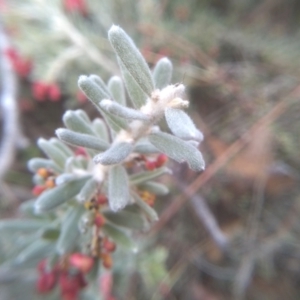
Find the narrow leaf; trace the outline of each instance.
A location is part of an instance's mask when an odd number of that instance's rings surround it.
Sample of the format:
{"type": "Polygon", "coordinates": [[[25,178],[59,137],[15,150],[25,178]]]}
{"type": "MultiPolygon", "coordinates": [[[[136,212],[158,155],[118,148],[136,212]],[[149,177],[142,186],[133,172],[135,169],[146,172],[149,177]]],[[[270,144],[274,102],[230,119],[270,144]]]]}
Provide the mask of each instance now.
{"type": "Polygon", "coordinates": [[[62,171],[62,168],[58,167],[53,161],[49,159],[39,158],[33,158],[29,160],[27,164],[28,168],[31,172],[36,172],[38,169],[43,168],[49,169],[55,171],[62,171]]]}
{"type": "Polygon", "coordinates": [[[159,152],[157,148],[152,145],[152,144],[145,140],[140,140],[135,146],[133,151],[136,152],[143,154],[148,154],[157,153],[159,152]]]}
{"type": "Polygon", "coordinates": [[[158,220],[159,219],[157,214],[155,210],[152,208],[142,199],[140,197],[138,194],[135,193],[133,194],[135,202],[146,215],[152,223],[158,220]]]}
{"type": "Polygon", "coordinates": [[[117,213],[116,213],[109,211],[104,212],[104,215],[106,219],[110,222],[115,224],[115,225],[127,228],[140,230],[143,229],[144,225],[144,221],[142,217],[139,214],[130,212],[123,210],[117,213]]]}
{"type": "Polygon", "coordinates": [[[116,165],[116,166],[111,167],[109,171],[108,184],[108,196],[110,208],[114,211],[118,211],[122,209],[128,204],[129,200],[129,189],[128,178],[127,173],[124,167],[120,165],[116,165]]]}
{"type": "Polygon", "coordinates": [[[166,108],[165,111],[165,116],[168,126],[172,132],[173,134],[182,139],[187,140],[195,140],[201,142],[203,139],[203,135],[195,126],[192,120],[185,112],[180,109],[170,108],[166,108]]]}
{"type": "Polygon", "coordinates": [[[104,151],[108,149],[109,148],[109,144],[105,141],[97,137],[92,136],[87,134],[75,132],[68,129],[61,128],[56,130],[56,135],[57,135],[59,139],[66,143],[71,145],[84,147],[89,149],[93,149],[99,151],[104,151]]]}
{"type": "Polygon", "coordinates": [[[99,85],[93,80],[89,77],[83,75],[79,77],[78,84],[81,89],[98,109],[99,109],[105,119],[112,129],[117,132],[121,129],[127,127],[127,123],[121,120],[117,119],[103,111],[99,105],[99,102],[103,99],[111,98],[110,97],[110,95],[99,85]]]}
{"type": "Polygon", "coordinates": [[[55,178],[55,183],[57,186],[74,180],[78,179],[78,175],[71,173],[63,173],[61,174],[55,178]]]}
{"type": "Polygon", "coordinates": [[[55,241],[59,238],[60,232],[57,228],[50,228],[45,230],[43,231],[45,232],[43,232],[41,237],[46,240],[53,241],[55,241]]]}
{"type": "Polygon", "coordinates": [[[114,77],[111,77],[108,83],[108,88],[114,100],[117,102],[121,105],[126,106],[126,98],[124,86],[122,81],[120,77],[116,76],[112,76],[114,77]]]}
{"type": "Polygon", "coordinates": [[[163,184],[151,181],[147,181],[149,182],[145,182],[140,185],[139,186],[140,189],[145,190],[156,195],[165,195],[169,193],[169,189],[164,185],[163,184]]]}
{"type": "Polygon", "coordinates": [[[94,131],[96,132],[97,136],[103,139],[104,141],[109,142],[109,134],[108,129],[104,121],[98,118],[94,119],[93,123],[92,123],[94,131]]]}
{"type": "Polygon", "coordinates": [[[48,225],[48,223],[40,220],[23,220],[21,219],[13,220],[9,219],[11,220],[4,220],[0,221],[0,231],[11,232],[15,232],[13,233],[20,232],[30,232],[35,231],[48,225]]]}
{"type": "Polygon", "coordinates": [[[145,93],[150,97],[153,90],[154,90],[154,86],[150,70],[144,58],[140,52],[135,45],[131,38],[127,35],[123,29],[117,26],[113,25],[109,31],[108,35],[110,42],[116,53],[134,79],[145,93]]]}
{"type": "Polygon", "coordinates": [[[67,146],[56,138],[51,138],[49,141],[52,145],[58,148],[64,153],[66,158],[70,157],[68,156],[73,156],[74,154],[72,150],[67,146]]]}
{"type": "Polygon", "coordinates": [[[205,163],[201,154],[200,151],[191,145],[185,142],[179,138],[163,132],[157,132],[149,135],[149,141],[157,148],[171,158],[175,160],[180,163],[187,162],[190,168],[195,171],[202,171],[205,167],[205,163]]]}
{"type": "Polygon", "coordinates": [[[126,88],[133,105],[135,108],[139,108],[146,104],[147,96],[128,71],[119,58],[118,61],[122,74],[123,79],[125,83],[126,88]]]}
{"type": "Polygon", "coordinates": [[[90,178],[85,184],[77,197],[78,201],[82,203],[83,202],[91,200],[95,195],[97,191],[98,186],[98,182],[93,178],[90,178]]]}
{"type": "Polygon", "coordinates": [[[153,71],[153,77],[155,86],[157,89],[161,89],[165,87],[170,84],[172,76],[173,67],[171,62],[168,58],[164,57],[165,58],[162,58],[157,62],[153,71]]]}
{"type": "Polygon", "coordinates": [[[63,168],[65,163],[66,157],[66,156],[60,149],[53,145],[48,141],[42,138],[39,138],[37,142],[38,145],[41,150],[51,159],[61,168],[63,168]]]}
{"type": "Polygon", "coordinates": [[[134,252],[138,251],[136,246],[128,236],[125,232],[117,227],[110,224],[105,224],[102,228],[104,233],[108,236],[112,238],[117,244],[117,245],[125,248],[130,249],[134,252]]]}
{"type": "Polygon", "coordinates": [[[170,174],[172,173],[171,170],[165,167],[161,167],[161,168],[151,171],[146,171],[135,174],[130,176],[129,178],[132,185],[137,185],[143,183],[167,173],[170,174]]]}
{"type": "Polygon", "coordinates": [[[108,89],[108,88],[105,83],[100,76],[93,74],[88,77],[101,88],[103,92],[104,93],[108,96],[104,97],[102,98],[110,98],[111,95],[108,89]]]}
{"type": "Polygon", "coordinates": [[[82,205],[78,205],[74,207],[70,207],[66,215],[63,220],[63,222],[61,228],[61,232],[59,236],[59,238],[56,245],[56,250],[59,255],[64,255],[71,252],[73,250],[74,250],[77,243],[78,237],[80,232],[79,231],[79,226],[78,228],[79,221],[81,217],[85,210],[83,206],[82,205]]]}
{"type": "Polygon", "coordinates": [[[92,123],[91,122],[90,118],[89,117],[85,111],[81,109],[77,109],[76,111],[75,109],[75,114],[82,119],[88,124],[92,123]]]}
{"type": "Polygon", "coordinates": [[[94,157],[94,161],[96,164],[99,163],[106,165],[118,164],[125,160],[132,151],[134,146],[130,143],[124,142],[118,142],[114,144],[113,143],[111,147],[103,153],[100,154],[94,157]]]}
{"type": "Polygon", "coordinates": [[[143,113],[137,110],[123,106],[111,100],[105,99],[101,101],[100,106],[106,111],[116,116],[124,118],[130,120],[139,120],[148,121],[149,117],[143,113]]]}
{"type": "Polygon", "coordinates": [[[83,75],[79,77],[78,84],[79,87],[94,105],[99,108],[99,107],[98,103],[103,99],[111,98],[110,97],[110,96],[99,84],[95,82],[95,77],[88,77],[84,75],[83,75]]]}
{"type": "Polygon", "coordinates": [[[37,199],[35,206],[35,210],[37,213],[46,212],[51,210],[75,197],[80,191],[89,177],[84,177],[66,183],[55,187],[42,193],[37,199]]]}
{"type": "Polygon", "coordinates": [[[95,135],[95,132],[94,132],[92,127],[91,124],[89,124],[77,114],[73,111],[69,110],[65,112],[65,113],[63,116],[63,121],[66,127],[71,130],[76,132],[83,133],[91,135],[95,135]]]}
{"type": "Polygon", "coordinates": [[[54,247],[53,243],[44,240],[38,239],[32,243],[22,251],[20,253],[16,258],[14,262],[16,265],[21,266],[19,265],[26,266],[35,267],[35,266],[39,261],[47,256],[53,248],[54,247]]]}

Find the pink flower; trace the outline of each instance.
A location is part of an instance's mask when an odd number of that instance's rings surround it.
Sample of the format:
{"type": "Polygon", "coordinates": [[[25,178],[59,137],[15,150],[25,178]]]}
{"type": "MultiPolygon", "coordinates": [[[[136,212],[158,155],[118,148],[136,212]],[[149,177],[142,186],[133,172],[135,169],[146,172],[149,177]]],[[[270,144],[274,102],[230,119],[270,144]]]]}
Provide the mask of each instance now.
{"type": "Polygon", "coordinates": [[[88,14],[88,9],[85,0],[64,0],[63,3],[65,9],[67,13],[77,12],[81,14],[83,16],[87,16],[88,14]]]}

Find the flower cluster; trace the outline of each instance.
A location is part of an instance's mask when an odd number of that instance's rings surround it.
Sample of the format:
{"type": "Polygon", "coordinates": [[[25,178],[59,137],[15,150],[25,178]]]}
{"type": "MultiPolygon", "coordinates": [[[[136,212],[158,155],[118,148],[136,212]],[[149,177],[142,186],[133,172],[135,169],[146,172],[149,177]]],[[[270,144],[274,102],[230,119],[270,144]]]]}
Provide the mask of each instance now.
{"type": "Polygon", "coordinates": [[[58,84],[56,83],[48,83],[40,81],[36,81],[32,83],[32,94],[34,98],[38,101],[42,102],[48,99],[53,102],[58,102],[61,98],[61,90],[58,84]]]}
{"type": "Polygon", "coordinates": [[[42,294],[46,294],[52,291],[56,287],[54,286],[59,286],[61,296],[63,300],[74,300],[78,299],[79,292],[86,287],[87,283],[85,279],[85,275],[91,271],[94,264],[94,260],[90,257],[79,253],[72,253],[69,257],[65,257],[58,263],[51,267],[47,264],[47,260],[43,260],[39,263],[37,268],[39,275],[38,280],[36,286],[38,293],[42,294]]]}

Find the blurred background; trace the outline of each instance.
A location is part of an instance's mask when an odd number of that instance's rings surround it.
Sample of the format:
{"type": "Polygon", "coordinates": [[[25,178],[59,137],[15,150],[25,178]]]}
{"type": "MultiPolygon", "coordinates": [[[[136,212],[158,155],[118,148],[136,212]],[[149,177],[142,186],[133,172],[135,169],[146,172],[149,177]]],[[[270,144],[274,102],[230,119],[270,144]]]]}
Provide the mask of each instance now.
{"type": "MultiPolygon", "coordinates": [[[[37,137],[51,138],[56,128],[62,126],[61,117],[65,109],[82,108],[93,118],[98,113],[77,88],[77,79],[80,74],[98,74],[106,81],[110,76],[119,74],[117,63],[107,39],[107,31],[112,24],[121,25],[134,40],[151,67],[163,56],[169,56],[174,66],[173,83],[182,82],[187,86],[187,95],[191,102],[189,112],[197,125],[204,133],[205,139],[201,146],[207,165],[205,173],[196,174],[183,165],[169,162],[174,175],[162,177],[162,181],[170,186],[171,193],[156,202],[161,219],[150,231],[137,236],[144,250],[136,256],[127,252],[115,266],[113,292],[116,299],[163,299],[210,300],[233,299],[300,299],[300,187],[299,183],[300,157],[300,2],[296,0],[192,0],[188,1],[170,0],[153,1],[119,0],[0,0],[1,88],[0,92],[1,118],[0,172],[1,185],[0,214],[1,219],[19,217],[18,206],[32,197],[32,175],[27,171],[26,162],[32,157],[42,155],[36,147],[37,137]]],[[[0,274],[0,299],[25,299],[24,294],[13,295],[14,288],[5,274],[0,274]]],[[[4,238],[1,238],[0,263],[4,262],[7,256],[4,238]]],[[[24,274],[20,272],[18,287],[24,280],[24,274]]]]}

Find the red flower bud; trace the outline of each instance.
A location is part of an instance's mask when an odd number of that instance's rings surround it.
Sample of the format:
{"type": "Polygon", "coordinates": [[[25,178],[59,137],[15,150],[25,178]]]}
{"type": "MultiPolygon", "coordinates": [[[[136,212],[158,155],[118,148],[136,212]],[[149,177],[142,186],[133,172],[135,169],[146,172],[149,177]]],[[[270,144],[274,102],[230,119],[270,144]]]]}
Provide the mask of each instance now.
{"type": "Polygon", "coordinates": [[[158,155],[158,156],[155,163],[157,169],[158,168],[162,166],[167,162],[168,158],[165,154],[162,154],[158,155]]]}
{"type": "Polygon", "coordinates": [[[46,186],[37,185],[33,187],[32,192],[33,195],[38,196],[46,189],[46,186]]]}
{"type": "Polygon", "coordinates": [[[103,244],[103,248],[108,252],[114,252],[116,249],[116,244],[114,242],[107,240],[109,239],[104,239],[103,244]]]}
{"type": "Polygon", "coordinates": [[[13,67],[15,71],[20,77],[25,78],[29,75],[32,69],[33,63],[32,65],[32,60],[28,59],[26,59],[19,57],[21,58],[19,58],[13,62],[13,67]]]}
{"type": "Polygon", "coordinates": [[[94,261],[92,257],[79,253],[74,253],[69,257],[69,261],[72,266],[76,268],[83,273],[88,273],[92,268],[94,264],[94,261]]]}
{"type": "Polygon", "coordinates": [[[95,216],[94,223],[97,227],[102,227],[105,223],[105,218],[99,213],[95,216]]]}
{"type": "Polygon", "coordinates": [[[42,294],[47,293],[53,289],[56,284],[57,279],[56,278],[55,273],[52,271],[51,271],[47,273],[41,273],[38,279],[36,286],[38,292],[42,294]]]}
{"type": "Polygon", "coordinates": [[[50,100],[51,101],[56,102],[60,100],[61,98],[61,90],[59,86],[57,84],[53,83],[54,84],[49,84],[48,87],[48,96],[50,100]]]}
{"type": "Polygon", "coordinates": [[[64,0],[63,5],[64,3],[64,7],[67,12],[77,12],[81,14],[82,16],[86,16],[88,15],[88,11],[87,6],[85,0],[64,0]]]}
{"type": "Polygon", "coordinates": [[[106,196],[102,194],[98,195],[96,200],[97,204],[102,205],[103,205],[108,203],[108,200],[106,196]]]}
{"type": "Polygon", "coordinates": [[[84,147],[77,147],[75,151],[75,156],[79,156],[79,155],[83,156],[87,156],[87,153],[84,147]]]}
{"type": "Polygon", "coordinates": [[[46,83],[38,81],[34,82],[33,81],[32,88],[32,93],[34,97],[37,101],[45,101],[47,97],[48,91],[48,85],[46,83]]]}
{"type": "Polygon", "coordinates": [[[150,171],[154,170],[156,167],[156,162],[147,160],[145,163],[145,168],[150,171]]]}

